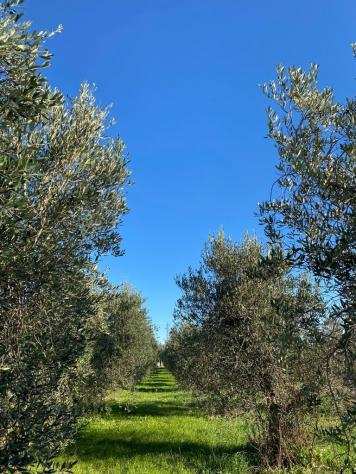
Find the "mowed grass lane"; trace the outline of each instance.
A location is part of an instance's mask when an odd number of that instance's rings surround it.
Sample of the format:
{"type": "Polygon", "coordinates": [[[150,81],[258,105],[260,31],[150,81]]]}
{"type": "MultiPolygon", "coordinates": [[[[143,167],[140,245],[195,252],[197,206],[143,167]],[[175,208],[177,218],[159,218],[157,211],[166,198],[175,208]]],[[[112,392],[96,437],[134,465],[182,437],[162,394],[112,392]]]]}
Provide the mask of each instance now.
{"type": "Polygon", "coordinates": [[[160,368],[133,391],[119,391],[113,394],[108,401],[109,414],[92,417],[81,433],[75,445],[70,449],[67,459],[78,459],[74,473],[116,473],[139,474],[172,473],[176,474],[191,473],[229,473],[250,472],[250,468],[253,463],[252,453],[248,449],[246,424],[242,419],[234,420],[206,417],[194,408],[190,396],[178,388],[172,375],[165,368],[160,368]]]}

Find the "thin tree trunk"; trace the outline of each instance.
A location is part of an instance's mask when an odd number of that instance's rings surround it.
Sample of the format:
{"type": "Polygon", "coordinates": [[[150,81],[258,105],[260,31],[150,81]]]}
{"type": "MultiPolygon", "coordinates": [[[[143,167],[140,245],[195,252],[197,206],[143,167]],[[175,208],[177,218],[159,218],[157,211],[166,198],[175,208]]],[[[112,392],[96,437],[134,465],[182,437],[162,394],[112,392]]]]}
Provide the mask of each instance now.
{"type": "Polygon", "coordinates": [[[269,461],[272,465],[280,467],[282,466],[283,458],[282,446],[281,413],[281,406],[273,402],[270,406],[269,409],[268,435],[267,446],[269,461]]]}

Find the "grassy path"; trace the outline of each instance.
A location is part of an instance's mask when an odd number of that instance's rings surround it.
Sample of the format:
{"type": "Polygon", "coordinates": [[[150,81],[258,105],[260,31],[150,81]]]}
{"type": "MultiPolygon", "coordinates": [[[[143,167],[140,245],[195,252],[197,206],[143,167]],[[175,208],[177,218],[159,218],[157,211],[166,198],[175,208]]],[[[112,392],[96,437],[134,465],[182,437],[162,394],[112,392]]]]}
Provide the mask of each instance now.
{"type": "Polygon", "coordinates": [[[246,448],[246,430],[242,420],[233,421],[207,418],[194,409],[188,394],[179,390],[171,374],[164,369],[159,369],[132,392],[122,391],[113,394],[109,402],[110,414],[92,417],[76,443],[69,453],[70,457],[78,459],[78,463],[75,468],[75,473],[149,474],[164,473],[180,474],[187,473],[241,473],[249,471],[248,452],[246,448]]]}

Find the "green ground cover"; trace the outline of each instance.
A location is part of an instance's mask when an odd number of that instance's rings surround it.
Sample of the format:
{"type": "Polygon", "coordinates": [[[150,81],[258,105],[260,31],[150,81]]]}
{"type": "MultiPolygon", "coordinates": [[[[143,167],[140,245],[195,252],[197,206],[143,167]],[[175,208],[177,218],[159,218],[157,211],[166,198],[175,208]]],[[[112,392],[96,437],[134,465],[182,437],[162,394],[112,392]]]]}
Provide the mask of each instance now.
{"type": "Polygon", "coordinates": [[[196,473],[216,473],[247,472],[252,459],[247,440],[246,427],[243,420],[229,420],[218,418],[208,418],[197,411],[192,404],[190,396],[178,388],[173,377],[167,370],[162,368],[157,370],[133,391],[121,391],[113,393],[108,402],[110,410],[108,414],[92,417],[82,432],[76,443],[69,451],[68,457],[78,459],[74,473],[113,473],[117,474],[196,473]]]}
{"type": "MultiPolygon", "coordinates": [[[[248,442],[248,429],[246,421],[241,418],[234,420],[215,417],[208,417],[199,411],[193,403],[189,394],[179,389],[173,377],[166,369],[162,368],[150,376],[133,391],[116,391],[108,399],[108,413],[91,417],[75,443],[70,449],[65,459],[78,459],[73,473],[146,474],[170,473],[179,474],[193,473],[200,474],[224,474],[256,472],[253,466],[258,464],[255,455],[248,442]]],[[[294,468],[293,472],[298,473],[315,472],[335,472],[328,469],[320,471],[320,467],[315,469],[294,468]]],[[[330,446],[319,447],[324,453],[322,457],[331,457],[330,446]]]]}

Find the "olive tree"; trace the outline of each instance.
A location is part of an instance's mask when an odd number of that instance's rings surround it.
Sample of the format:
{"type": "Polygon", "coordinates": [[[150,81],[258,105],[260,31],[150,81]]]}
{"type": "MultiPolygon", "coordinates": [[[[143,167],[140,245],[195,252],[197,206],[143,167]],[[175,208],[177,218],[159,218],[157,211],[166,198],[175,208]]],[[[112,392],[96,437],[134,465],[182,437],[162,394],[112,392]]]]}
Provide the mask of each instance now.
{"type": "Polygon", "coordinates": [[[302,447],[306,445],[311,434],[310,427],[306,428],[305,422],[316,413],[324,385],[323,377],[318,362],[318,354],[323,342],[323,333],[321,329],[324,313],[324,306],[317,291],[306,277],[294,277],[271,254],[265,253],[257,240],[247,237],[240,246],[220,235],[211,240],[204,252],[201,266],[196,270],[191,270],[177,280],[183,294],[177,302],[176,315],[177,327],[173,330],[165,350],[164,358],[180,380],[199,394],[208,395],[209,404],[217,410],[250,413],[258,430],[258,446],[264,464],[280,466],[294,462],[302,447]]]}
{"type": "Polygon", "coordinates": [[[288,256],[295,267],[305,268],[322,282],[329,305],[329,346],[323,357],[326,361],[326,370],[329,377],[330,394],[334,400],[335,412],[341,417],[341,424],[334,432],[343,432],[350,450],[351,442],[351,430],[348,426],[352,419],[352,387],[355,340],[355,279],[356,257],[355,207],[356,187],[355,171],[356,147],[356,100],[352,96],[343,103],[336,101],[332,88],[319,88],[318,83],[318,67],[313,64],[308,72],[299,68],[278,66],[276,79],[264,85],[264,92],[274,103],[275,109],[268,109],[268,134],[275,144],[279,155],[279,161],[277,167],[278,175],[270,200],[260,206],[262,224],[271,243],[288,249],[288,256]],[[344,382],[341,386],[334,384],[334,371],[341,371],[344,382]]]}
{"type": "Polygon", "coordinates": [[[97,301],[95,314],[87,321],[86,334],[87,345],[83,357],[79,360],[72,383],[72,392],[76,394],[79,403],[89,406],[101,401],[108,389],[118,388],[131,388],[145,376],[156,364],[158,357],[158,351],[153,327],[148,317],[142,296],[128,285],[120,287],[113,287],[106,281],[97,292],[97,301]]]}
{"type": "Polygon", "coordinates": [[[77,411],[68,383],[68,376],[84,353],[86,345],[85,330],[88,320],[96,311],[96,299],[92,289],[92,263],[100,254],[110,252],[120,256],[120,238],[117,225],[126,209],[123,190],[128,177],[124,146],[121,140],[107,138],[107,112],[96,105],[89,86],[84,84],[75,100],[67,100],[61,92],[51,89],[41,71],[50,62],[50,54],[42,47],[49,34],[32,32],[29,23],[22,21],[16,7],[21,1],[1,3],[0,21],[0,319],[0,471],[19,471],[36,462],[49,469],[53,458],[74,433],[77,411]]]}

